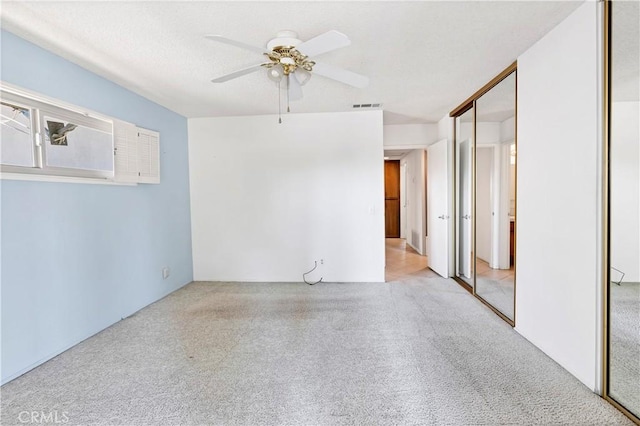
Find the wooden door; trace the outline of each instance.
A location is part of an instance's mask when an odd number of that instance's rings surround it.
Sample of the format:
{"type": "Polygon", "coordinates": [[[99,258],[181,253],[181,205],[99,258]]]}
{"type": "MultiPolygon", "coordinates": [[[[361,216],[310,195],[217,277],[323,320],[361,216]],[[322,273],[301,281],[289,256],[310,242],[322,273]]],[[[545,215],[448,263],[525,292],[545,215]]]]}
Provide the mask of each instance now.
{"type": "Polygon", "coordinates": [[[385,233],[387,238],[400,238],[400,160],[387,160],[385,163],[385,233]]]}

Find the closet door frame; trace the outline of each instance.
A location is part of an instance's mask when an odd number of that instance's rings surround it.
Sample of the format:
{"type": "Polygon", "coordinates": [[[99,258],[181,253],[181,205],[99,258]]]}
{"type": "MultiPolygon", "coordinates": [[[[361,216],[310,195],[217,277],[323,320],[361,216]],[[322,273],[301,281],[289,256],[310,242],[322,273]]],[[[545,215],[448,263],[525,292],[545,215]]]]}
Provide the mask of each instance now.
{"type": "Polygon", "coordinates": [[[602,270],[602,392],[603,398],[623,413],[636,424],[640,425],[640,418],[633,413],[610,395],[610,377],[609,373],[610,355],[610,318],[611,312],[610,308],[611,264],[611,211],[611,164],[610,160],[611,146],[612,77],[612,32],[613,28],[612,11],[612,0],[603,1],[603,33],[602,37],[603,55],[603,69],[602,73],[603,79],[603,102],[602,106],[603,118],[602,134],[603,140],[602,163],[602,189],[603,193],[602,226],[603,233],[602,256],[603,261],[602,270]]]}
{"type": "MultiPolygon", "coordinates": [[[[476,293],[477,276],[476,261],[477,256],[476,243],[476,132],[476,119],[477,113],[476,102],[479,98],[512,74],[516,77],[515,118],[515,135],[514,142],[516,146],[516,186],[515,205],[516,229],[517,227],[517,106],[517,61],[515,61],[456,108],[448,115],[454,119],[453,143],[454,193],[458,191],[456,147],[457,125],[456,119],[473,108],[473,118],[472,133],[473,144],[471,149],[472,155],[472,181],[471,208],[473,213],[471,223],[472,243],[472,279],[473,285],[471,286],[454,274],[454,280],[467,290],[511,326],[515,328],[516,308],[516,293],[517,289],[515,276],[517,265],[516,243],[517,239],[517,229],[514,235],[514,286],[513,309],[513,319],[508,317],[476,293]]],[[[458,219],[457,216],[454,221],[456,223],[454,232],[456,248],[453,252],[457,253],[458,219]]],[[[458,201],[454,194],[454,212],[458,213],[458,201]]]]}

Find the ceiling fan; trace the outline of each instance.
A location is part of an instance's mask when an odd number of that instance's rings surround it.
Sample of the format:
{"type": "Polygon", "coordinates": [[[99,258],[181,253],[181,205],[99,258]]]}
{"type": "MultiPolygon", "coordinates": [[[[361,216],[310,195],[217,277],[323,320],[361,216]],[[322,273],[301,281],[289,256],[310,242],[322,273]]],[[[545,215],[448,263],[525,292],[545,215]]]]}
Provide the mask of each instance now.
{"type": "Polygon", "coordinates": [[[342,68],[308,59],[351,44],[350,39],[344,34],[335,30],[329,31],[304,42],[298,39],[297,33],[288,30],[278,32],[275,38],[269,41],[264,48],[250,45],[218,35],[205,35],[207,39],[245,49],[266,56],[267,61],[213,79],[212,83],[222,83],[263,69],[267,69],[267,76],[272,80],[278,83],[282,80],[286,80],[288,97],[291,100],[299,100],[303,97],[301,86],[307,83],[313,74],[328,78],[359,88],[367,87],[369,81],[367,77],[342,68]]]}

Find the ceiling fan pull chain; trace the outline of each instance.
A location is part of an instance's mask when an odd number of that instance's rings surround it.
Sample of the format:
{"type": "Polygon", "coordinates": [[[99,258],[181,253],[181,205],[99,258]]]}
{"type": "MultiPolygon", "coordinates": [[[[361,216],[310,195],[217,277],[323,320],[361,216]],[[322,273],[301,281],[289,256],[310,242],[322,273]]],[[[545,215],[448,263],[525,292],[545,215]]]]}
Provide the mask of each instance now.
{"type": "Polygon", "coordinates": [[[287,74],[287,113],[290,113],[289,94],[290,88],[290,74],[287,74]]]}
{"type": "Polygon", "coordinates": [[[281,92],[280,81],[278,81],[278,117],[278,121],[280,125],[282,123],[281,116],[281,92]]]}

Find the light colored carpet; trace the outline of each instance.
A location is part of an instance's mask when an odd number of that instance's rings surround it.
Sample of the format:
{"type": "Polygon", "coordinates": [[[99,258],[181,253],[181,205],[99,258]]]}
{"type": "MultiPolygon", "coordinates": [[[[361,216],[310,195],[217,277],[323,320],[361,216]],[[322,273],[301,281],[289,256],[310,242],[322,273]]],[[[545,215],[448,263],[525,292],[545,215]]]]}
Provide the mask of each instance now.
{"type": "Polygon", "coordinates": [[[84,342],[2,388],[2,424],[17,424],[20,412],[33,410],[66,413],[69,424],[149,425],[225,424],[230,425],[575,425],[631,425],[630,421],[520,336],[503,321],[452,280],[425,278],[397,283],[373,284],[337,284],[193,283],[84,342]]]}
{"type": "Polygon", "coordinates": [[[476,276],[476,293],[486,301],[509,318],[513,320],[514,318],[514,285],[513,278],[505,279],[502,280],[487,278],[488,277],[476,276]]]}
{"type": "Polygon", "coordinates": [[[621,283],[621,285],[611,284],[610,346],[610,395],[627,408],[640,416],[640,283],[621,283]]]}

